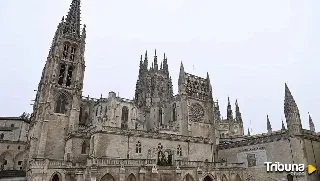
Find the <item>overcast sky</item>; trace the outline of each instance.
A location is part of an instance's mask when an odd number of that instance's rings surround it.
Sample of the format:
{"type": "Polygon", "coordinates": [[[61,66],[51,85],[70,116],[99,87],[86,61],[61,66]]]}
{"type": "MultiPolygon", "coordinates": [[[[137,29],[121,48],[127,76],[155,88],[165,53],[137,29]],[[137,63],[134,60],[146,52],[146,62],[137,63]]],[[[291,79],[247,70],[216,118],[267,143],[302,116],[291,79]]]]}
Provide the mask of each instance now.
{"type": "MultiPolygon", "coordinates": [[[[185,71],[203,77],[209,72],[215,99],[219,100],[221,114],[226,117],[227,98],[229,95],[234,107],[234,99],[238,99],[246,131],[249,125],[255,133],[266,132],[266,117],[268,113],[274,131],[281,128],[281,119],[284,119],[283,106],[284,102],[284,83],[287,83],[299,107],[304,128],[309,128],[308,119],[308,112],[310,112],[318,131],[320,131],[320,83],[319,79],[320,29],[320,0],[240,0],[199,0],[82,0],[82,23],[87,25],[86,67],[84,87],[84,94],[93,97],[107,96],[109,91],[119,92],[120,96],[133,99],[138,71],[140,55],[148,50],[151,57],[155,48],[162,59],[163,52],[167,54],[170,73],[173,79],[174,91],[176,95],[180,61],[184,63],[185,71]]],[[[35,99],[35,93],[49,49],[56,27],[69,8],[71,0],[0,0],[0,59],[1,63],[0,80],[0,116],[19,116],[23,111],[32,112],[31,100],[35,99]]]]}

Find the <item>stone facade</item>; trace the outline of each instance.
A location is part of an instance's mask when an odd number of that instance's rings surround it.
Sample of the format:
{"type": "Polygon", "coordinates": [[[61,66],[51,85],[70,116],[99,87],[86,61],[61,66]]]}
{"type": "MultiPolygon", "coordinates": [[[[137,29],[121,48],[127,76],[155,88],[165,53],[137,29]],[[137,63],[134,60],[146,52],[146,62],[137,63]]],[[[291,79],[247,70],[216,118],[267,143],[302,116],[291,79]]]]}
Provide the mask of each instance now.
{"type": "Polygon", "coordinates": [[[221,119],[212,97],[212,90],[209,75],[204,78],[185,72],[181,62],[178,87],[179,85],[179,93],[173,96],[172,81],[169,73],[166,55],[160,62],[155,51],[150,67],[147,51],[141,58],[139,72],[134,99],[130,100],[118,97],[114,92],[109,92],[108,97],[93,98],[82,96],[83,81],[85,68],[84,51],[85,53],[86,27],[80,30],[80,0],[73,0],[67,17],[62,19],[57,28],[38,88],[30,124],[30,131],[28,135],[28,169],[27,178],[34,181],[43,180],[61,181],[84,180],[139,180],[144,181],[177,180],[203,180],[230,179],[243,180],[247,177],[245,169],[235,164],[220,164],[215,161],[217,157],[217,145],[215,121],[221,119]]]}
{"type": "MultiPolygon", "coordinates": [[[[12,148],[19,143],[22,153],[0,149],[0,153],[13,154],[10,158],[19,156],[19,159],[12,159],[10,168],[21,169],[14,163],[25,155],[27,176],[27,180],[38,181],[154,181],[211,181],[278,180],[286,177],[288,173],[266,173],[264,162],[268,161],[290,163],[308,163],[317,165],[320,158],[320,138],[310,117],[310,131],[302,129],[299,110],[286,84],[285,87],[285,113],[288,129],[284,128],[280,131],[273,132],[268,117],[267,120],[268,134],[244,136],[243,123],[238,101],[235,102],[235,116],[228,97],[227,115],[226,119],[221,117],[218,101],[213,101],[212,88],[208,73],[205,78],[185,72],[183,64],[181,61],[178,83],[178,95],[173,95],[172,82],[168,67],[168,61],[165,54],[160,62],[156,50],[150,61],[147,51],[140,59],[140,64],[134,99],[131,100],[119,97],[112,91],[105,97],[96,98],[86,97],[82,95],[85,66],[86,25],[81,30],[80,17],[80,0],[73,0],[67,17],[62,19],[57,28],[40,80],[32,114],[30,118],[30,124],[19,124],[20,132],[4,135],[4,139],[8,138],[7,143],[1,142],[12,148]]],[[[308,177],[299,177],[294,180],[315,181],[316,174],[308,177]]],[[[6,121],[4,128],[12,123],[6,121]]]]}

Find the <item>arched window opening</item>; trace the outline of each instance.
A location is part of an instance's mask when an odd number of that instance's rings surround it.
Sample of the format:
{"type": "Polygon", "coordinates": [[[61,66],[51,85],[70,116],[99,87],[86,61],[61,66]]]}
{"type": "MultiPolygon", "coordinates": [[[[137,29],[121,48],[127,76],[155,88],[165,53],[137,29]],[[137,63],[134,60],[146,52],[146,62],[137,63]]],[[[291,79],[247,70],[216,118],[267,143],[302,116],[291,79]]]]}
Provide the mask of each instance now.
{"type": "Polygon", "coordinates": [[[70,61],[74,61],[75,58],[76,48],[74,45],[71,49],[70,60],[70,61]]]}
{"type": "Polygon", "coordinates": [[[214,181],[210,178],[212,177],[206,176],[203,181],[214,181]]]}
{"type": "Polygon", "coordinates": [[[65,75],[66,69],[66,65],[64,64],[60,64],[60,67],[58,83],[59,85],[63,85],[65,75]]]}
{"type": "Polygon", "coordinates": [[[1,132],[0,137],[1,140],[4,139],[4,134],[2,133],[1,132]]]}
{"type": "Polygon", "coordinates": [[[128,127],[127,125],[128,121],[128,117],[129,111],[128,107],[124,106],[122,109],[121,122],[121,128],[123,129],[127,129],[128,127]]]}
{"type": "Polygon", "coordinates": [[[177,150],[177,154],[178,156],[182,156],[182,149],[180,145],[178,145],[177,150]]]}
{"type": "Polygon", "coordinates": [[[60,95],[59,95],[56,101],[55,109],[55,113],[59,113],[62,114],[66,113],[67,103],[67,98],[62,94],[60,95]]]}
{"type": "Polygon", "coordinates": [[[176,103],[173,104],[172,115],[173,116],[172,119],[173,121],[177,121],[176,107],[176,103]]]}
{"type": "Polygon", "coordinates": [[[86,154],[87,152],[87,143],[84,141],[81,148],[81,154],[86,154]]]}
{"type": "Polygon", "coordinates": [[[56,174],[52,177],[52,181],[60,181],[60,179],[58,175],[56,174]]]}
{"type": "Polygon", "coordinates": [[[159,110],[159,120],[158,120],[161,126],[162,124],[163,126],[162,113],[163,115],[162,109],[161,107],[159,110]]]}
{"type": "Polygon", "coordinates": [[[69,50],[69,45],[67,42],[65,45],[64,43],[63,55],[63,59],[67,59],[68,58],[69,50]]]}
{"type": "Polygon", "coordinates": [[[83,109],[84,108],[80,107],[79,118],[79,125],[84,125],[83,122],[83,118],[82,120],[83,114],[83,109]]]}
{"type": "Polygon", "coordinates": [[[14,126],[14,124],[11,124],[12,129],[14,126]]]}
{"type": "Polygon", "coordinates": [[[224,138],[225,137],[224,134],[223,132],[221,137],[224,138]]]}
{"type": "Polygon", "coordinates": [[[134,175],[132,174],[131,173],[128,177],[127,181],[136,181],[136,179],[134,175]]]}
{"type": "Polygon", "coordinates": [[[141,142],[139,140],[136,144],[136,153],[141,153],[141,142]]]}
{"type": "Polygon", "coordinates": [[[68,71],[66,83],[66,86],[69,87],[71,86],[72,75],[73,71],[73,67],[71,66],[69,66],[68,71]]]}

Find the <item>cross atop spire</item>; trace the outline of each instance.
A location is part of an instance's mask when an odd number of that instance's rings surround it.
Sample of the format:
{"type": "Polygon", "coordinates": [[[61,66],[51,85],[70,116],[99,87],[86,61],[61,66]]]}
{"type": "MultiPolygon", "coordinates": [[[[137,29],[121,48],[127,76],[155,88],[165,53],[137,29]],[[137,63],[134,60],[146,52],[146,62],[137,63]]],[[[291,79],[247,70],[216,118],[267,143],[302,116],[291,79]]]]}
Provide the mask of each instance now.
{"type": "Polygon", "coordinates": [[[78,35],[76,36],[80,37],[80,20],[81,22],[80,15],[80,0],[72,0],[69,11],[67,15],[65,23],[66,23],[64,33],[68,33],[78,35]]]}

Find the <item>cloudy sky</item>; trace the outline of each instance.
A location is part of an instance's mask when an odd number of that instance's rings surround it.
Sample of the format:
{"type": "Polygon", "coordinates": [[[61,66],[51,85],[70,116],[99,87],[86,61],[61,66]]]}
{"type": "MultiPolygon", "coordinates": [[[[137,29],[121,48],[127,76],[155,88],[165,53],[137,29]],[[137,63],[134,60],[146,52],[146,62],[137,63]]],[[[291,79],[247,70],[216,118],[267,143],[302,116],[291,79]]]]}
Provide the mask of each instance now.
{"type": "MultiPolygon", "coordinates": [[[[87,26],[86,69],[84,87],[84,94],[99,98],[101,93],[106,96],[109,91],[119,92],[121,97],[132,98],[138,73],[139,59],[146,49],[152,54],[156,48],[159,55],[167,53],[170,72],[173,78],[174,93],[177,93],[177,85],[180,61],[182,61],[186,71],[204,77],[209,72],[215,98],[219,100],[222,115],[226,117],[227,96],[233,102],[238,99],[246,130],[249,125],[254,133],[266,132],[266,117],[268,113],[273,129],[280,129],[283,117],[284,84],[286,81],[299,107],[304,129],[308,127],[308,112],[310,112],[318,131],[320,131],[320,83],[319,79],[320,29],[320,1],[316,0],[257,0],[204,0],[200,1],[190,0],[82,0],[82,20],[87,26]]],[[[55,30],[62,17],[67,13],[71,0],[0,0],[0,59],[1,63],[0,80],[1,85],[0,94],[0,116],[17,116],[24,112],[32,112],[31,100],[36,96],[34,91],[37,87],[55,30]]]]}

